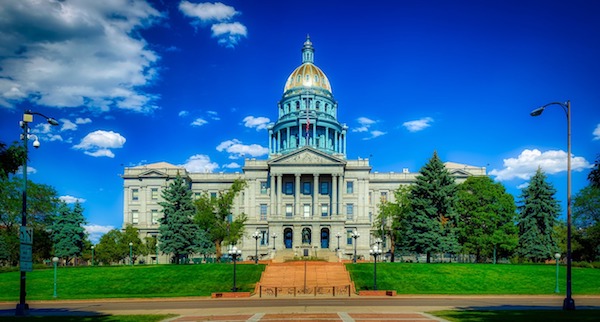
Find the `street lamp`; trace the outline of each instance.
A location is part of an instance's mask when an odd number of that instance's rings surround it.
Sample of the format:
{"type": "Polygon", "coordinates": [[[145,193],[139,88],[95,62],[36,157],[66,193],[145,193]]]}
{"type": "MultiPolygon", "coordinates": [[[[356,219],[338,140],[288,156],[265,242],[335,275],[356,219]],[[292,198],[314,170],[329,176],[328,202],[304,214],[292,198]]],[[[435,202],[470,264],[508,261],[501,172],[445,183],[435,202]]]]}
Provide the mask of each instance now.
{"type": "Polygon", "coordinates": [[[239,249],[235,246],[233,246],[228,252],[231,257],[232,257],[234,266],[233,273],[233,286],[232,290],[233,292],[237,292],[236,281],[236,263],[239,256],[240,258],[241,254],[241,250],[239,249]]]}
{"type": "Polygon", "coordinates": [[[58,257],[53,257],[52,259],[54,270],[54,287],[53,298],[57,298],[57,263],[59,259],[58,257]]]}
{"type": "Polygon", "coordinates": [[[252,238],[256,239],[255,240],[255,264],[258,264],[258,240],[259,240],[261,236],[260,237],[260,233],[258,230],[253,233],[252,238]]]}
{"type": "Polygon", "coordinates": [[[378,243],[374,245],[373,248],[369,250],[370,254],[374,257],[374,290],[377,290],[377,257],[381,255],[382,254],[382,250],[380,249],[378,245],[380,243],[378,243]]]}
{"type": "Polygon", "coordinates": [[[563,108],[566,115],[567,125],[567,201],[567,247],[566,262],[567,266],[566,279],[566,297],[563,302],[563,310],[575,310],[575,303],[572,297],[572,284],[571,271],[572,263],[571,240],[571,107],[570,100],[566,102],[552,102],[545,105],[534,110],[529,114],[532,116],[538,116],[542,114],[546,107],[553,105],[557,105],[563,108]]]}
{"type": "Polygon", "coordinates": [[[337,240],[337,247],[336,251],[339,251],[340,249],[340,243],[341,233],[339,232],[337,232],[335,236],[336,236],[337,240]]]}
{"type": "Polygon", "coordinates": [[[130,261],[130,265],[133,265],[132,258],[132,249],[133,243],[131,242],[129,243],[130,257],[129,255],[130,259],[129,257],[130,261]]]}
{"type": "Polygon", "coordinates": [[[273,248],[271,249],[275,250],[276,249],[275,246],[275,239],[277,238],[277,234],[275,233],[274,232],[272,236],[273,240],[273,248]]]}
{"type": "MultiPolygon", "coordinates": [[[[33,122],[33,116],[38,115],[44,117],[50,125],[56,126],[60,124],[54,118],[48,117],[40,113],[26,110],[23,116],[23,121],[20,122],[20,126],[23,130],[21,137],[24,143],[23,174],[22,208],[21,219],[21,234],[25,235],[32,231],[27,229],[27,173],[28,169],[27,165],[28,153],[28,140],[30,136],[36,138],[32,145],[36,148],[39,148],[40,143],[36,135],[29,134],[29,123],[33,122]]],[[[18,316],[25,316],[30,307],[26,302],[26,271],[32,271],[32,263],[30,258],[20,258],[20,299],[17,305],[15,314],[18,316]]],[[[21,237],[21,249],[27,248],[31,250],[32,240],[32,234],[30,234],[29,239],[25,241],[21,237]]],[[[23,253],[21,250],[21,257],[23,257],[23,253]]]]}
{"type": "Polygon", "coordinates": [[[554,258],[555,256],[556,266],[556,282],[555,293],[559,293],[559,259],[561,258],[561,254],[559,253],[555,253],[554,258]]]}
{"type": "Polygon", "coordinates": [[[95,247],[93,244],[91,247],[92,254],[92,258],[91,265],[94,266],[94,253],[95,247]]]}
{"type": "Polygon", "coordinates": [[[354,240],[353,242],[354,246],[354,252],[353,263],[355,264],[357,261],[357,240],[360,236],[360,235],[357,230],[354,230],[351,234],[351,238],[355,239],[354,240]]]}

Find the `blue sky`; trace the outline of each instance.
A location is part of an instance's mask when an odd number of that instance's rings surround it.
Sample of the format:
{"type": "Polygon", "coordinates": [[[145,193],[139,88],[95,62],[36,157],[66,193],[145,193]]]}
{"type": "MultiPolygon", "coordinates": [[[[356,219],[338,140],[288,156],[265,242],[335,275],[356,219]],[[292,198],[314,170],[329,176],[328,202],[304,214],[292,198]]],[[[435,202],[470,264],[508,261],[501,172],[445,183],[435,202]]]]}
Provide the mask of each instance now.
{"type": "Polygon", "coordinates": [[[369,157],[374,171],[419,171],[436,150],[442,160],[483,166],[515,196],[540,165],[558,190],[557,199],[566,200],[566,117],[560,106],[551,106],[538,118],[529,117],[530,110],[550,102],[572,100],[573,193],[587,185],[586,177],[600,149],[600,3],[593,1],[244,1],[203,2],[189,1],[3,1],[0,10],[0,141],[9,143],[19,139],[22,111],[29,108],[60,120],[61,125],[51,128],[38,116],[32,125],[42,147],[30,150],[30,179],[54,186],[65,200],[81,199],[94,241],[105,230],[122,226],[123,192],[121,175],[124,167],[162,161],[185,166],[192,171],[240,171],[246,157],[266,158],[267,138],[266,125],[277,120],[276,106],[288,76],[301,62],[300,49],[308,33],[315,46],[315,63],[327,74],[339,105],[338,119],[349,126],[348,158],[369,157]]]}

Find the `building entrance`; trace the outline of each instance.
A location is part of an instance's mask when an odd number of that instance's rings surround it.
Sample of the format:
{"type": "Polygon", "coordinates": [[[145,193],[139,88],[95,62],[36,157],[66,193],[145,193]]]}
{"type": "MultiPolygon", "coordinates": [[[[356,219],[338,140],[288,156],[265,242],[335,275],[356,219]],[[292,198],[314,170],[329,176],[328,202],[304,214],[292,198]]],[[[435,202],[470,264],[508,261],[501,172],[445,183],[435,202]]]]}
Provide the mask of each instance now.
{"type": "Polygon", "coordinates": [[[290,249],[293,247],[293,230],[290,228],[286,228],[284,231],[284,240],[285,248],[290,249]]]}
{"type": "Polygon", "coordinates": [[[321,248],[324,249],[328,249],[329,247],[330,234],[328,228],[322,228],[321,231],[321,248]]]}

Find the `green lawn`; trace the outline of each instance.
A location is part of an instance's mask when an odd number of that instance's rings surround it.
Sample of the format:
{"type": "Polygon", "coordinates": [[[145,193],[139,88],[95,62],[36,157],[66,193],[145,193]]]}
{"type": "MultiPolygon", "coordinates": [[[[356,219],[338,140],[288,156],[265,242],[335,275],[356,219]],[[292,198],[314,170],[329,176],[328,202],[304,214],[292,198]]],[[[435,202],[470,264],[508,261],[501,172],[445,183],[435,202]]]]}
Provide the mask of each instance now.
{"type": "Polygon", "coordinates": [[[529,322],[533,321],[556,322],[569,321],[588,322],[594,322],[599,320],[600,315],[600,311],[596,310],[582,310],[572,311],[550,310],[537,310],[493,311],[467,311],[458,310],[454,311],[446,311],[428,312],[428,313],[445,319],[449,321],[472,322],[503,322],[507,321],[516,322],[529,322]]]}
{"type": "MultiPolygon", "coordinates": [[[[209,296],[213,292],[229,292],[233,285],[233,264],[203,264],[201,265],[157,265],[135,266],[69,267],[58,267],[58,276],[57,293],[59,299],[125,298],[173,297],[192,296],[209,296]]],[[[53,283],[54,273],[53,269],[43,269],[27,273],[27,300],[47,300],[53,298],[53,283]]],[[[253,291],[255,283],[259,281],[264,265],[237,264],[237,287],[242,291],[253,291]]],[[[19,272],[0,273],[0,301],[19,301],[19,272]]]]}
{"type": "MultiPolygon", "coordinates": [[[[398,294],[504,294],[547,295],[555,294],[556,278],[556,269],[555,265],[460,264],[456,263],[448,264],[387,263],[377,263],[377,285],[379,290],[396,290],[398,294]]],[[[600,269],[578,268],[572,268],[572,284],[573,294],[581,295],[586,294],[600,294],[600,269]]],[[[347,264],[346,267],[358,290],[368,290],[374,288],[373,263],[360,263],[358,264],[347,264]]],[[[560,266],[559,271],[559,292],[564,295],[565,289],[565,266],[560,266]]]]}

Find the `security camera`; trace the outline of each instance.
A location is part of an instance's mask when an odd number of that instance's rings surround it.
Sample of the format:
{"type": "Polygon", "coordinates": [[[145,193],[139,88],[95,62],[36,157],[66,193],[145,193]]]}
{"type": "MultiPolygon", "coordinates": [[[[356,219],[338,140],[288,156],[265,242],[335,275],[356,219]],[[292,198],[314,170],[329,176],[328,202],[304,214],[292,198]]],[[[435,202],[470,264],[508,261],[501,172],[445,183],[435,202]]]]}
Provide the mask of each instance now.
{"type": "Polygon", "coordinates": [[[40,144],[39,140],[35,140],[33,143],[33,147],[37,149],[38,147],[39,149],[40,144]]]}

